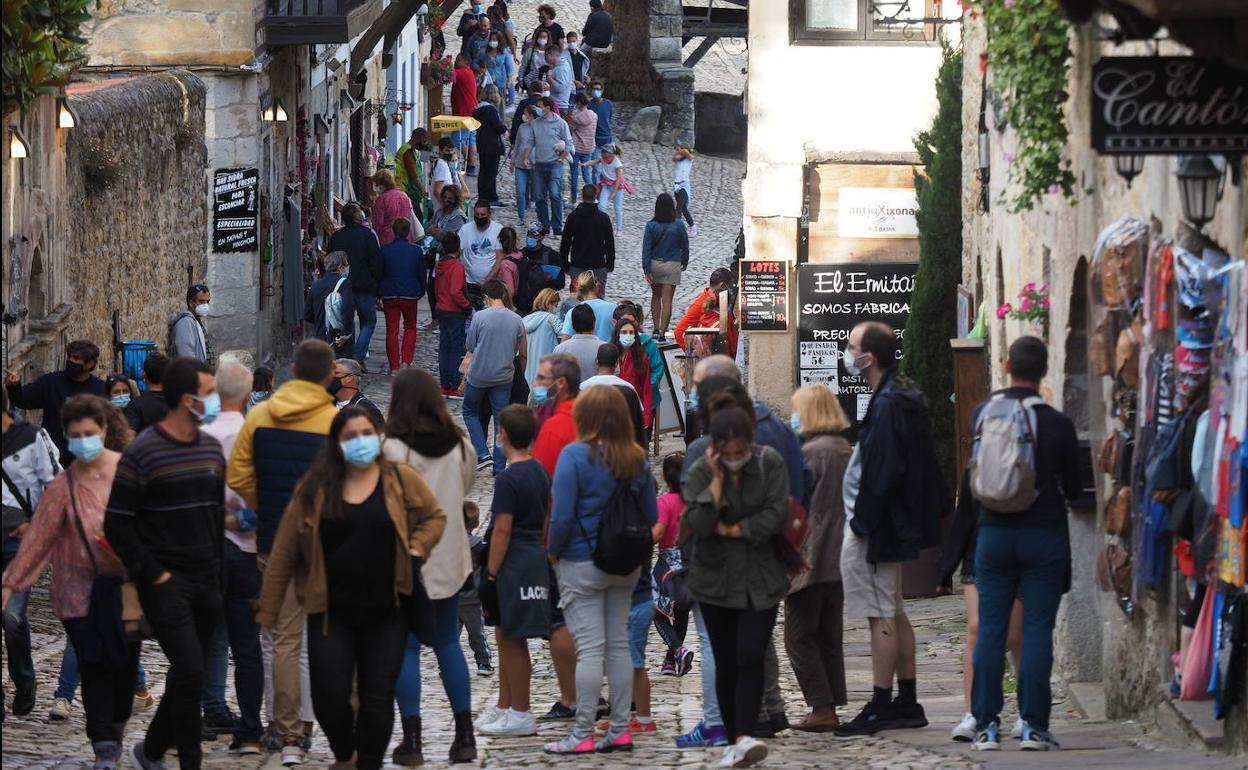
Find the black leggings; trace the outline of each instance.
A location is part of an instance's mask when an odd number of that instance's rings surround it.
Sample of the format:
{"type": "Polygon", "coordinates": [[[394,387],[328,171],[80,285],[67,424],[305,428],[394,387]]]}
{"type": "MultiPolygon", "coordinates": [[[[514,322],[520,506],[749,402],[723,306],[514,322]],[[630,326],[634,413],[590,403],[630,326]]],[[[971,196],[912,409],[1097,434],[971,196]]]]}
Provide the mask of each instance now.
{"type": "Polygon", "coordinates": [[[689,226],[693,226],[695,223],[689,211],[688,206],[689,196],[687,191],[683,189],[678,189],[675,193],[675,201],[677,205],[678,212],[685,220],[689,226]]]}
{"type": "Polygon", "coordinates": [[[716,663],[716,689],[724,725],[730,740],[734,741],[740,736],[753,734],[760,710],[764,687],[764,655],[770,641],[777,614],[778,605],[762,610],[747,609],[741,610],[700,603],[716,663]]]}
{"type": "Polygon", "coordinates": [[[307,616],[307,638],[312,701],[315,715],[325,733],[336,760],[346,762],[357,752],[356,766],[361,770],[380,770],[393,726],[396,683],[402,665],[407,639],[406,621],[401,613],[394,611],[358,624],[348,624],[321,613],[307,616]],[[353,713],[351,702],[352,688],[358,682],[358,712],[353,713]]]}
{"type": "MultiPolygon", "coordinates": [[[[90,661],[80,658],[78,663],[81,682],[81,693],[86,719],[86,733],[92,742],[111,741],[120,742],[125,725],[131,715],[138,667],[140,647],[138,643],[128,643],[126,647],[126,661],[120,666],[98,661],[90,661]]],[[[82,636],[93,632],[86,617],[63,620],[71,644],[77,639],[79,649],[85,649],[90,645],[82,641],[82,636]]]]}

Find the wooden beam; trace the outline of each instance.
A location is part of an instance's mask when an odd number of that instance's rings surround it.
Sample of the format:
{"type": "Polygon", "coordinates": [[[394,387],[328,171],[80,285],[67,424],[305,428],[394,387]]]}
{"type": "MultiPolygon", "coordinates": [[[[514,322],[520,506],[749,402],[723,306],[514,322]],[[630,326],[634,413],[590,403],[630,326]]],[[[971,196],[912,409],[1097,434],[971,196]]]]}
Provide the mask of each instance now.
{"type": "Polygon", "coordinates": [[[709,51],[719,39],[718,37],[708,36],[702,40],[697,47],[684,62],[684,66],[690,68],[694,67],[709,51]]]}

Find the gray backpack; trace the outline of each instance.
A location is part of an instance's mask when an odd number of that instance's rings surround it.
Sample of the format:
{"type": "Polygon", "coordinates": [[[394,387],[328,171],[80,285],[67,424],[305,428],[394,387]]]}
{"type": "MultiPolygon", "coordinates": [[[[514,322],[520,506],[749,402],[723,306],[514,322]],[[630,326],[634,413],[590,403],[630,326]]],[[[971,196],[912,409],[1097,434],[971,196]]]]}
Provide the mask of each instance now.
{"type": "Polygon", "coordinates": [[[968,467],[971,492],[976,500],[989,510],[998,513],[1016,513],[1026,511],[1037,498],[1035,459],[1036,451],[1035,426],[1035,408],[1045,403],[1037,396],[1021,399],[1011,398],[999,393],[990,398],[982,410],[975,426],[972,454],[968,467]]]}

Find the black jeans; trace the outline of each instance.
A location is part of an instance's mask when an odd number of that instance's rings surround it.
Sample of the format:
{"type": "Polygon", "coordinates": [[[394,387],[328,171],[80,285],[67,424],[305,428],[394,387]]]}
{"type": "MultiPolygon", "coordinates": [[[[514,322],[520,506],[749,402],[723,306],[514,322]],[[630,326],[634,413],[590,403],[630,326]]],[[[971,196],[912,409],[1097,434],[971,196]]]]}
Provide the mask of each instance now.
{"type": "MultiPolygon", "coordinates": [[[[8,657],[7,663],[10,677],[15,687],[21,689],[29,689],[35,687],[35,674],[32,657],[30,626],[27,617],[27,609],[29,601],[29,591],[13,594],[8,607],[4,608],[4,650],[8,657]]],[[[3,567],[7,568],[8,564],[16,555],[21,542],[19,538],[5,537],[3,541],[3,567]]]]}
{"type": "Polygon", "coordinates": [[[478,190],[480,198],[492,203],[499,201],[497,189],[497,177],[500,165],[501,155],[479,155],[480,167],[478,181],[478,190]]]}
{"type": "MultiPolygon", "coordinates": [[[[201,723],[201,699],[206,661],[214,631],[222,621],[223,602],[220,577],[216,572],[203,573],[175,573],[171,579],[160,585],[139,585],[139,595],[143,610],[169,663],[165,692],[147,732],[144,744],[145,755],[152,760],[159,760],[172,746],[177,748],[180,768],[198,770],[203,762],[200,743],[201,723]]],[[[130,685],[132,697],[134,679],[132,674],[130,685]]]]}
{"type": "Polygon", "coordinates": [[[260,642],[260,628],[255,619],[256,607],[261,583],[256,553],[245,553],[227,539],[224,545],[225,583],[225,620],[231,654],[235,667],[235,688],[239,711],[239,716],[233,736],[240,741],[260,741],[263,728],[260,717],[264,684],[264,675],[260,642]]]}
{"type": "Polygon", "coordinates": [[[689,195],[684,189],[677,189],[675,195],[675,201],[677,205],[678,212],[685,220],[689,226],[693,226],[695,223],[689,211],[688,206],[689,195]]]}
{"type": "Polygon", "coordinates": [[[777,614],[778,605],[760,610],[749,609],[741,610],[700,603],[716,663],[716,689],[724,725],[730,740],[735,741],[740,735],[749,735],[753,732],[760,710],[764,686],[764,655],[771,637],[777,614]]]}
{"type": "Polygon", "coordinates": [[[355,624],[344,623],[331,614],[319,613],[307,617],[307,642],[313,709],[337,761],[349,761],[355,752],[357,770],[378,770],[382,767],[393,725],[396,682],[402,666],[408,631],[405,617],[398,610],[355,624]],[[351,702],[353,684],[357,685],[359,710],[353,713],[351,702]]]}
{"type": "MultiPolygon", "coordinates": [[[[81,685],[81,693],[86,719],[86,732],[92,743],[104,741],[120,742],[127,721],[132,712],[140,649],[138,642],[126,645],[127,657],[124,666],[114,667],[107,664],[79,659],[78,668],[81,685]]],[[[81,635],[91,632],[87,618],[74,618],[63,621],[70,641],[80,647],[91,646],[82,642],[81,635]]]]}

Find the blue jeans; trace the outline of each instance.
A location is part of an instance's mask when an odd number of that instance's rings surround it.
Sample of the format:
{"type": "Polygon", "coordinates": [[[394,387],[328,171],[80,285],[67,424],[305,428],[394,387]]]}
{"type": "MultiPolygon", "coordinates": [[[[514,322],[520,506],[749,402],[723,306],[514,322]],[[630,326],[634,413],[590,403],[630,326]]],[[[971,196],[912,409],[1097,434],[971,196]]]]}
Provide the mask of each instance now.
{"type": "Polygon", "coordinates": [[[565,166],[559,161],[549,163],[535,163],[531,173],[531,187],[536,204],[540,223],[549,231],[561,233],[563,225],[563,214],[562,185],[565,166]]]}
{"type": "Polygon", "coordinates": [[[437,311],[436,316],[439,323],[439,347],[438,356],[440,383],[443,388],[458,389],[461,377],[459,367],[466,350],[466,331],[467,319],[455,312],[437,311]]]}
{"type": "Polygon", "coordinates": [[[572,160],[570,164],[570,189],[573,205],[580,201],[580,194],[579,187],[585,184],[596,184],[597,166],[589,167],[581,167],[579,163],[591,161],[593,152],[582,153],[576,151],[572,156],[572,160]]]}
{"type": "Polygon", "coordinates": [[[623,224],[623,214],[624,198],[626,194],[624,190],[605,186],[599,191],[598,206],[601,211],[610,214],[610,207],[614,204],[615,216],[614,226],[617,233],[622,232],[623,224]]]}
{"type": "Polygon", "coordinates": [[[367,356],[370,342],[377,323],[376,295],[356,292],[354,298],[358,323],[354,349],[356,359],[363,361],[367,356]]]}
{"type": "Polygon", "coordinates": [[[420,716],[421,686],[421,668],[420,659],[422,642],[432,647],[438,660],[439,672],[453,713],[469,711],[471,707],[469,675],[467,664],[459,640],[458,594],[444,599],[433,600],[435,627],[433,639],[421,640],[414,634],[408,634],[407,646],[396,688],[396,699],[401,717],[420,716]]]}
{"type": "Polygon", "coordinates": [[[520,168],[518,164],[515,169],[516,201],[518,214],[520,222],[524,224],[527,214],[528,207],[531,200],[531,170],[520,168]]]}
{"type": "Polygon", "coordinates": [[[225,624],[217,628],[209,648],[202,702],[204,714],[229,712],[225,698],[227,666],[231,648],[235,664],[235,689],[239,713],[233,734],[239,741],[259,741],[263,730],[260,713],[264,684],[264,676],[260,643],[260,628],[255,619],[254,603],[259,599],[260,577],[256,554],[244,552],[228,539],[224,545],[225,600],[225,624]]]}
{"type": "Polygon", "coordinates": [[[696,629],[699,636],[699,644],[702,684],[703,708],[703,721],[709,726],[722,726],[723,722],[716,687],[716,663],[707,627],[703,617],[700,605],[694,604],[692,610],[696,629]]]}
{"type": "Polygon", "coordinates": [[[510,402],[512,383],[508,383],[484,388],[473,385],[469,382],[465,388],[462,415],[478,459],[489,457],[490,453],[485,432],[480,419],[483,403],[487,400],[494,419],[493,436],[494,441],[493,460],[495,474],[501,472],[506,464],[505,456],[498,442],[498,425],[497,416],[510,402]]]}
{"type": "Polygon", "coordinates": [[[980,730],[998,719],[1003,704],[1002,681],[1008,623],[1015,599],[1021,599],[1023,606],[1023,656],[1018,678],[1018,695],[1021,717],[1034,729],[1048,731],[1051,705],[1050,680],[1055,619],[1069,575],[1070,563],[1069,534],[1063,528],[1021,528],[984,526],[979,529],[975,565],[980,617],[979,632],[973,658],[972,710],[980,730]]]}
{"type": "MultiPolygon", "coordinates": [[[[27,618],[27,609],[29,601],[29,591],[13,594],[3,613],[4,629],[4,650],[8,658],[7,664],[11,680],[16,687],[27,689],[35,686],[35,674],[32,657],[30,627],[27,618]]],[[[21,541],[17,538],[5,538],[3,542],[3,562],[5,568],[16,555],[21,541]]]]}
{"type": "Polygon", "coordinates": [[[645,652],[650,628],[655,612],[655,606],[652,598],[648,597],[644,600],[633,604],[629,613],[629,641],[630,655],[634,669],[645,669],[645,652]]]}

